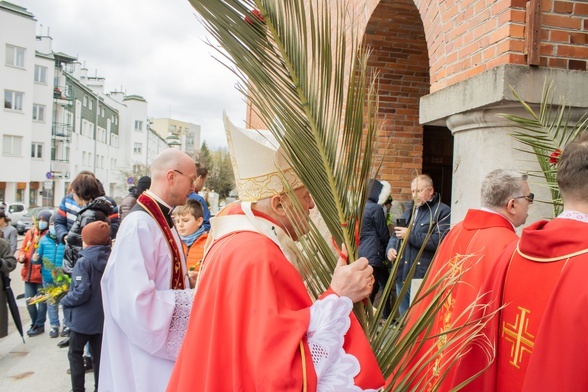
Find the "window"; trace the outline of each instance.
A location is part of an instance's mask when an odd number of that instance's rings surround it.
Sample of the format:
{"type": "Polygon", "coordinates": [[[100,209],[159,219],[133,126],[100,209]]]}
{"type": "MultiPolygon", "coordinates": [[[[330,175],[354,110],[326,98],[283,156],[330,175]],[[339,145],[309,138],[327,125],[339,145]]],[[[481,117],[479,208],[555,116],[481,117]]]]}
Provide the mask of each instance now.
{"type": "Polygon", "coordinates": [[[119,142],[118,135],[111,133],[111,142],[110,144],[114,147],[119,147],[119,142]]]}
{"type": "Polygon", "coordinates": [[[43,158],[43,145],[44,144],[40,143],[33,142],[31,146],[31,158],[43,158]]]}
{"type": "Polygon", "coordinates": [[[142,131],[143,123],[142,121],[136,120],[135,121],[134,129],[138,131],[142,131]]]}
{"type": "Polygon", "coordinates": [[[10,45],[6,44],[6,65],[22,68],[24,68],[25,56],[26,49],[24,48],[10,45]]]}
{"type": "Polygon", "coordinates": [[[84,165],[86,165],[86,161],[87,157],[86,156],[86,152],[84,151],[82,155],[82,165],[86,166],[84,165]]]}
{"type": "Polygon", "coordinates": [[[22,154],[21,150],[22,142],[22,136],[5,135],[3,137],[3,154],[7,156],[21,156],[22,154]]]}
{"type": "Polygon", "coordinates": [[[43,122],[45,121],[45,105],[35,104],[33,104],[33,120],[43,122]]]}
{"type": "Polygon", "coordinates": [[[97,141],[104,143],[106,143],[106,130],[100,127],[98,127],[97,137],[97,141]]]}
{"type": "Polygon", "coordinates": [[[136,153],[141,153],[142,149],[142,143],[134,143],[134,145],[133,152],[136,153]]]}
{"type": "Polygon", "coordinates": [[[22,111],[23,109],[23,99],[24,93],[10,90],[5,90],[4,99],[5,100],[4,104],[4,108],[7,109],[22,111]]]}
{"type": "Polygon", "coordinates": [[[83,106],[86,107],[88,106],[88,97],[84,95],[83,100],[83,106]]]}
{"type": "Polygon", "coordinates": [[[94,124],[87,121],[88,120],[82,119],[81,130],[81,134],[87,137],[92,138],[94,137],[94,124]]]}
{"type": "Polygon", "coordinates": [[[102,107],[101,111],[101,115],[104,119],[105,115],[105,109],[106,108],[102,107]]]}
{"type": "Polygon", "coordinates": [[[93,108],[93,100],[89,100],[88,105],[90,110],[94,109],[93,108]]]}
{"type": "Polygon", "coordinates": [[[34,81],[40,83],[46,84],[47,82],[47,67],[36,65],[35,64],[35,68],[34,81]]]}

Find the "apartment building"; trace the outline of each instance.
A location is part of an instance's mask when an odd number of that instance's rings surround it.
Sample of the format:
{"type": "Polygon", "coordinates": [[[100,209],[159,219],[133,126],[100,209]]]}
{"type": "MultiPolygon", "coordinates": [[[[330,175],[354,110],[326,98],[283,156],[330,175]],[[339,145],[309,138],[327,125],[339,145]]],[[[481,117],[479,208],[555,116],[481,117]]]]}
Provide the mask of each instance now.
{"type": "Polygon", "coordinates": [[[194,124],[181,121],[170,118],[154,118],[150,120],[152,128],[161,136],[165,138],[170,146],[173,147],[178,148],[190,155],[192,155],[200,148],[200,134],[201,130],[199,125],[194,124]]]}
{"type": "MultiPolygon", "coordinates": [[[[2,155],[0,159],[0,200],[24,202],[27,206],[58,205],[74,177],[82,170],[92,171],[102,183],[107,193],[115,198],[122,198],[127,192],[128,186],[141,175],[137,170],[150,164],[158,153],[169,146],[166,139],[149,126],[147,100],[140,96],[119,92],[105,93],[103,77],[88,75],[87,69],[73,56],[53,50],[52,37],[36,34],[37,24],[33,14],[24,8],[5,1],[0,1],[0,88],[4,95],[4,107],[0,114],[0,139],[2,155]],[[137,171],[137,178],[129,178],[127,173],[137,171]]],[[[187,138],[191,151],[199,145],[200,129],[197,125],[197,131],[192,131],[187,138]]]]}

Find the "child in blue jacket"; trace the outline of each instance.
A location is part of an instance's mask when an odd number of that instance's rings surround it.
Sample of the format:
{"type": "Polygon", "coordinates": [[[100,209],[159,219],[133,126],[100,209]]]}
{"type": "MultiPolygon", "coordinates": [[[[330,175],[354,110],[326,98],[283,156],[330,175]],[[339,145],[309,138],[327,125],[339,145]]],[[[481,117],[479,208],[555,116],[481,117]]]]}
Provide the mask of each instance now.
{"type": "Polygon", "coordinates": [[[99,369],[104,318],[100,282],[111,251],[110,228],[108,222],[96,221],[86,225],[81,232],[83,248],[75,265],[72,274],[71,285],[68,293],[61,301],[63,308],[65,321],[70,330],[69,350],[68,354],[73,391],[84,391],[85,374],[83,353],[85,344],[89,342],[91,348],[95,382],[95,390],[98,390],[99,369]]]}
{"type": "MultiPolygon", "coordinates": [[[[47,234],[40,239],[38,248],[32,259],[34,264],[41,264],[42,279],[44,288],[51,284],[54,284],[53,273],[53,268],[61,268],[62,264],[65,246],[63,243],[59,243],[56,237],[55,228],[55,213],[49,218],[49,228],[47,234]],[[49,269],[47,263],[49,263],[53,266],[49,269]]],[[[58,338],[60,325],[58,311],[59,302],[53,303],[47,302],[48,313],[51,329],[49,336],[52,338],[58,338]]]]}

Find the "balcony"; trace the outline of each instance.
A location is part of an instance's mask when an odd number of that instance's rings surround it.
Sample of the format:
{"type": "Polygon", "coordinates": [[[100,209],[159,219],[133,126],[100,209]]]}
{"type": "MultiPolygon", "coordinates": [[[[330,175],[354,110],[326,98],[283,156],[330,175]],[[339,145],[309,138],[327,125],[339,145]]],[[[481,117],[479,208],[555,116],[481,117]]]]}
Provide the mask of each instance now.
{"type": "Polygon", "coordinates": [[[52,138],[57,141],[64,141],[69,142],[70,139],[72,134],[72,128],[71,124],[61,123],[54,123],[52,129],[52,138]]]}
{"type": "Polygon", "coordinates": [[[69,178],[70,174],[70,163],[67,161],[58,160],[54,160],[52,156],[51,167],[51,171],[54,177],[59,178],[69,178]]]}
{"type": "Polygon", "coordinates": [[[62,106],[67,106],[71,105],[72,101],[71,97],[67,94],[67,89],[63,89],[57,86],[54,87],[53,97],[56,103],[62,106]]]}

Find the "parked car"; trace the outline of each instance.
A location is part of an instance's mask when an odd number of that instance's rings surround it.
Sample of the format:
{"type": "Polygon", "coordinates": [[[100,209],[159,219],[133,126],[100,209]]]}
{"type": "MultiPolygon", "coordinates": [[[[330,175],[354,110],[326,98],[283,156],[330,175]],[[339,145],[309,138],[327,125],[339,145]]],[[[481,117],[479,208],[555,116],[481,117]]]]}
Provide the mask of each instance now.
{"type": "Polygon", "coordinates": [[[21,202],[7,202],[4,212],[11,220],[11,224],[16,227],[16,222],[24,216],[28,211],[25,204],[21,202]]]}
{"type": "Polygon", "coordinates": [[[33,217],[36,217],[39,212],[43,210],[49,209],[53,214],[56,211],[57,207],[48,207],[36,207],[32,208],[25,214],[16,223],[16,227],[18,234],[22,235],[26,233],[29,229],[33,228],[33,217]]]}

